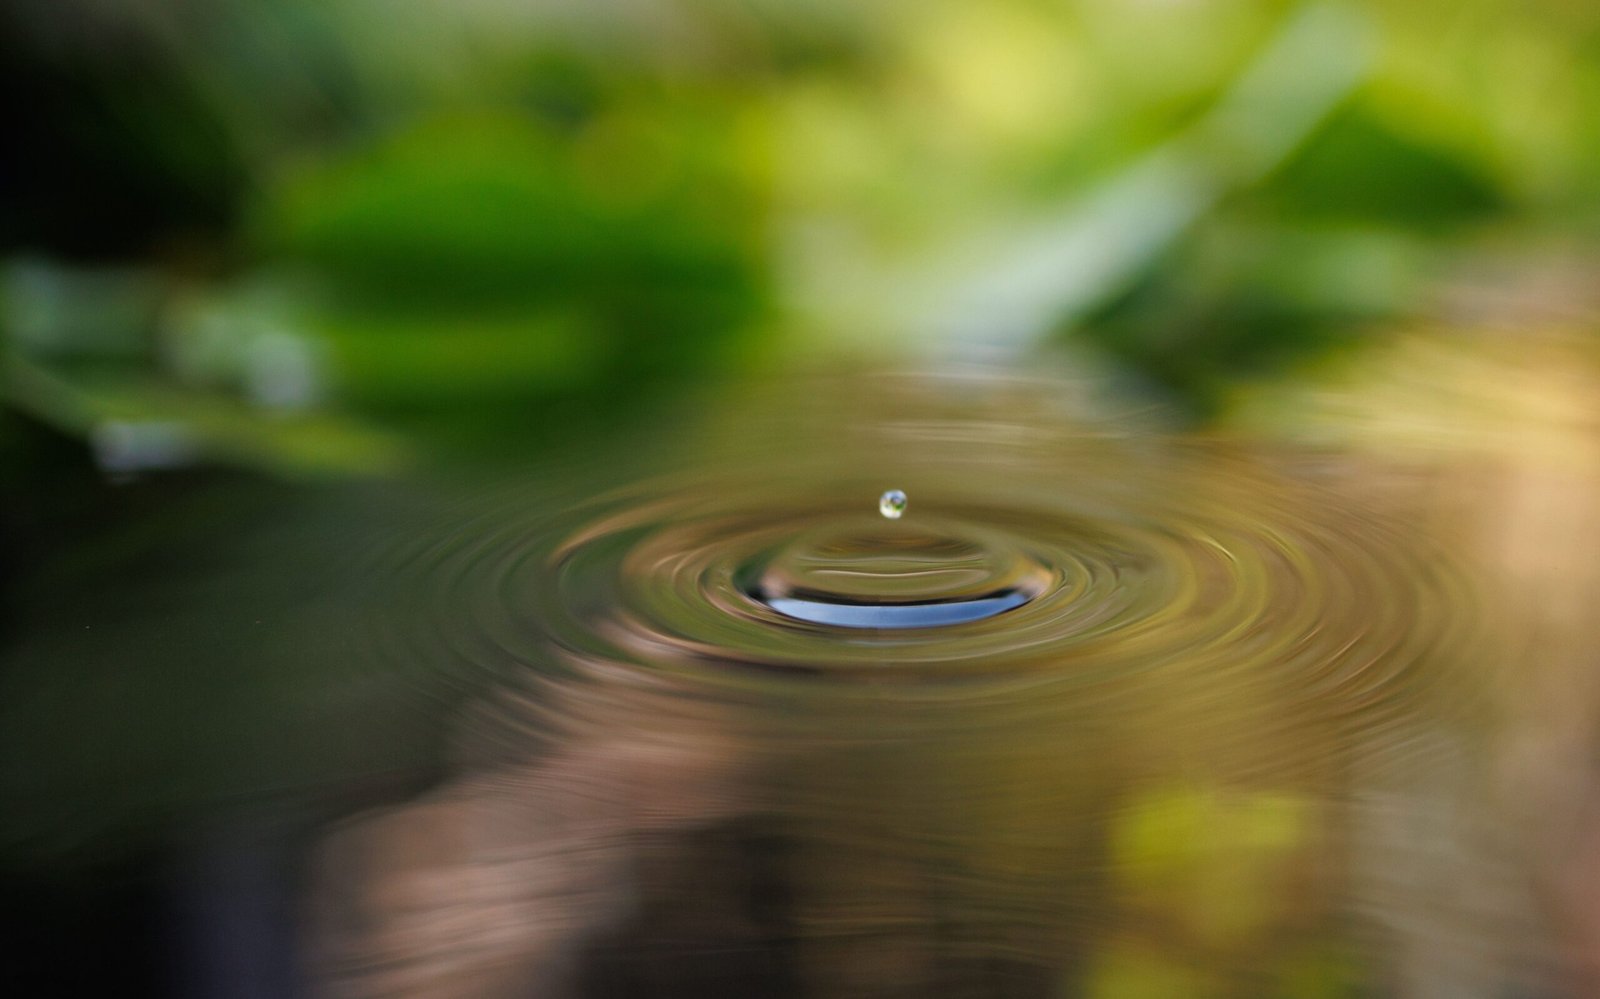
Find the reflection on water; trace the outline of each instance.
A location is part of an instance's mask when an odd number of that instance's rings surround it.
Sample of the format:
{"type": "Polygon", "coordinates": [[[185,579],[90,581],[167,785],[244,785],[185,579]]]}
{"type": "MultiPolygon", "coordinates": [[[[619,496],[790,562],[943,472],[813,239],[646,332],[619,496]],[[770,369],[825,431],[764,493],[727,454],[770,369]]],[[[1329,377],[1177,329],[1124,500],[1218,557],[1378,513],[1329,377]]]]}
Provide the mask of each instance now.
{"type": "MultiPolygon", "coordinates": [[[[272,794],[237,773],[223,790],[252,795],[276,818],[262,824],[170,780],[128,792],[172,795],[166,826],[295,827],[274,841],[295,988],[332,996],[1359,996],[1581,996],[1599,935],[1600,836],[1587,752],[1597,732],[1590,619],[1599,537],[1590,503],[1600,450],[1588,380],[1575,380],[1557,428],[1528,412],[1515,448],[1461,447],[1367,436],[1349,415],[1319,425],[1345,434],[1316,446],[1167,437],[1046,381],[911,376],[759,387],[638,464],[670,469],[576,501],[557,499],[540,470],[450,500],[353,504],[308,531],[336,543],[293,578],[328,580],[255,654],[281,666],[279,712],[308,732],[343,728],[361,752],[322,735],[323,766],[275,772],[272,794]],[[884,519],[869,504],[891,482],[917,499],[904,518],[884,519]],[[385,728],[406,688],[434,707],[385,728]],[[388,761],[341,771],[327,760],[388,761]]],[[[67,693],[19,655],[12,688],[54,724],[76,717],[67,693]]],[[[14,828],[72,830],[89,794],[17,821],[14,828]]],[[[179,612],[145,605],[121,622],[130,637],[179,612]]],[[[306,559],[304,538],[263,559],[306,559]]],[[[1432,404],[1418,390],[1405,428],[1432,404]]],[[[55,750],[35,720],[33,750],[55,750]]]]}
{"type": "MultiPolygon", "coordinates": [[[[452,736],[459,773],[424,798],[347,824],[326,846],[319,883],[318,974],[334,995],[653,994],[721,982],[776,995],[1107,995],[1293,992],[1311,980],[1340,994],[1393,974],[1364,949],[1363,893],[1393,892],[1388,864],[1363,888],[1361,862],[1415,816],[1396,782],[1425,781],[1449,798],[1466,793],[1461,773],[1439,775],[1439,758],[1474,737],[1475,597],[1445,551],[1323,474],[1296,473],[1234,446],[1165,439],[1063,414],[1039,418],[1041,388],[998,382],[953,403],[948,385],[909,379],[877,387],[896,418],[868,420],[849,403],[852,384],[809,387],[819,406],[793,421],[779,450],[760,431],[719,443],[717,461],[619,491],[553,517],[509,489],[435,535],[433,557],[414,566],[421,627],[445,631],[469,621],[486,658],[527,665],[467,712],[452,736]],[[916,514],[890,524],[860,507],[868,483],[888,473],[919,497],[916,514]]],[[[1481,927],[1470,946],[1496,950],[1503,927],[1481,927]]]]}

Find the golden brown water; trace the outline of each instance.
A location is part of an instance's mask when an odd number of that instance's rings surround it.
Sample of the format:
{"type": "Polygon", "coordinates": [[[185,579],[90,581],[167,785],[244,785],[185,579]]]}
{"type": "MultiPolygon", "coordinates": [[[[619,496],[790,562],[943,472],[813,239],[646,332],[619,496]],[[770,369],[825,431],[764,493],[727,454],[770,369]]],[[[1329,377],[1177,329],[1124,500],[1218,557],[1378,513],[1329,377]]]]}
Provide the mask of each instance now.
{"type": "Polygon", "coordinates": [[[1060,407],[1050,385],[909,378],[817,382],[753,409],[693,466],[552,515],[519,502],[516,486],[485,499],[423,558],[402,558],[426,595],[413,624],[460,635],[505,680],[454,726],[455,775],[421,799],[351,823],[328,842],[317,892],[317,972],[333,995],[690,994],[727,988],[749,995],[1353,995],[1402,990],[1411,976],[1491,994],[1544,979],[1538,913],[1509,898],[1459,913],[1429,897],[1468,867],[1487,885],[1507,860],[1452,818],[1478,814],[1487,684],[1484,594],[1429,525],[1375,500],[1335,461],[1142,431],[1130,417],[1096,420],[1060,407]],[[1016,606],[957,623],[857,612],[988,600],[998,593],[1021,594],[1016,606]],[[773,604],[794,597],[855,612],[846,622],[798,618],[773,604]],[[913,505],[898,522],[878,517],[875,499],[888,484],[903,485],[913,505]]]}
{"type": "MultiPolygon", "coordinates": [[[[1062,381],[967,374],[816,378],[750,386],[618,455],[606,489],[548,463],[468,489],[357,492],[210,543],[163,552],[148,534],[124,556],[163,564],[144,591],[87,597],[73,582],[11,646],[0,735],[7,752],[5,839],[10,864],[152,838],[201,910],[229,914],[198,939],[244,950],[243,913],[284,932],[285,991],[341,996],[1456,996],[1584,996],[1598,982],[1600,853],[1593,763],[1600,713],[1595,674],[1600,428],[1593,354],[1577,340],[1416,337],[1366,354],[1289,397],[1256,397],[1225,436],[1174,435],[1123,399],[1062,381]],[[901,519],[880,517],[877,498],[896,487],[911,497],[901,519]]],[[[193,537],[202,518],[184,517],[165,538],[193,537]]]]}

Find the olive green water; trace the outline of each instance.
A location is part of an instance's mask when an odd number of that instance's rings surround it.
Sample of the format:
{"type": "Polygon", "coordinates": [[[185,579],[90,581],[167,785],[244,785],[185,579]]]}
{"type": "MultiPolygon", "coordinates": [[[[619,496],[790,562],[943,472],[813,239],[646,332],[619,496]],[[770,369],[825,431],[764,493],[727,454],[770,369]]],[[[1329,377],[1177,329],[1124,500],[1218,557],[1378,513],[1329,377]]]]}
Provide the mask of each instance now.
{"type": "Polygon", "coordinates": [[[242,924],[279,942],[242,961],[280,965],[285,989],[343,996],[1551,996],[1577,993],[1567,910],[1543,897],[1550,859],[1499,789],[1506,716],[1504,595],[1455,527],[1343,450],[1164,434],[1139,413],[1059,383],[1003,378],[880,376],[761,386],[573,467],[537,462],[472,483],[265,491],[252,483],[212,486],[42,572],[6,651],[4,826],[8,864],[67,878],[110,855],[156,856],[200,912],[257,912],[242,924]],[[880,517],[877,497],[895,487],[911,498],[901,519],[880,517]],[[241,868],[264,873],[266,902],[239,888],[241,868]]]}

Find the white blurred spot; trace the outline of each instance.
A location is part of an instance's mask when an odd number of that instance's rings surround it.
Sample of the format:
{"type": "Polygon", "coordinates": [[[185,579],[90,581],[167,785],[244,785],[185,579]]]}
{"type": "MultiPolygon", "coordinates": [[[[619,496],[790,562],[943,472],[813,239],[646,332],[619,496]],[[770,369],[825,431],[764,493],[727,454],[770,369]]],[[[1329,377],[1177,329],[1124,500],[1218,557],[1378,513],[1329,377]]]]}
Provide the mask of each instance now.
{"type": "Polygon", "coordinates": [[[171,421],[130,421],[110,420],[96,426],[89,437],[96,462],[104,472],[125,476],[146,471],[179,468],[192,464],[198,452],[193,438],[182,425],[171,421]]]}

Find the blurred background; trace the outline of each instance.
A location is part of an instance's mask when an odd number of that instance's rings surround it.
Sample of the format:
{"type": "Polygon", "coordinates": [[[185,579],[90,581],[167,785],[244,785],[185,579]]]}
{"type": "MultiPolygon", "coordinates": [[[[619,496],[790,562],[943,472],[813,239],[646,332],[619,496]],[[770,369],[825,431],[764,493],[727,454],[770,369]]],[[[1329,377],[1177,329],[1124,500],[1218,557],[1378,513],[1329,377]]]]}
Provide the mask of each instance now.
{"type": "MultiPolygon", "coordinates": [[[[1222,958],[1259,968],[1273,909],[1227,940],[1226,915],[1192,900],[1237,876],[1272,883],[1307,850],[1319,806],[1285,793],[1156,786],[1108,825],[1160,863],[1141,906],[1178,915],[1176,928],[1119,932],[1059,992],[970,987],[960,995],[1584,995],[1600,981],[1600,688],[1596,688],[1600,453],[1600,6],[1589,0],[881,0],[12,0],[0,7],[0,761],[0,869],[19,967],[56,975],[59,994],[95,994],[104,971],[72,960],[96,952],[132,994],[289,995],[301,858],[329,820],[438,785],[447,714],[483,692],[458,676],[383,675],[349,631],[353,613],[403,604],[365,557],[421,524],[449,525],[437,497],[530,469],[546,509],[715,450],[672,433],[685,413],[728,424],[796,372],[902,369],[1056,372],[1091,380],[1104,410],[1170,433],[1243,437],[1303,456],[1339,455],[1362,497],[1442,530],[1476,576],[1499,582],[1493,721],[1474,733],[1485,807],[1519,831],[1489,875],[1455,811],[1393,819],[1375,867],[1424,871],[1403,890],[1398,971],[1368,992],[1362,944],[1294,952],[1270,990],[1206,978],[1222,958]],[[1459,959],[1460,923],[1491,927],[1561,986],[1517,991],[1459,959]],[[1491,888],[1463,903],[1455,885],[1517,884],[1515,905],[1491,888]],[[1192,933],[1199,956],[1186,965],[1163,933],[1192,933]],[[1430,836],[1455,845],[1421,864],[1430,836]]],[[[596,758],[646,758],[686,812],[722,767],[602,741],[596,758]]],[[[575,750],[555,765],[576,786],[607,770],[575,750]]],[[[379,988],[353,994],[470,994],[379,988]]]]}
{"type": "Polygon", "coordinates": [[[82,444],[110,471],[211,461],[288,475],[363,474],[447,455],[572,440],[696,379],[840,357],[1011,356],[1070,344],[1193,419],[1222,413],[1240,384],[1268,379],[1395,323],[1447,313],[1472,324],[1511,308],[1567,319],[1596,295],[1589,267],[1600,216],[1600,12],[1584,2],[1293,3],[1286,0],[1003,0],[994,3],[676,2],[110,2],[20,3],[3,12],[6,155],[0,176],[0,290],[9,481],[40,472],[17,436],[35,425],[82,444]]]}

